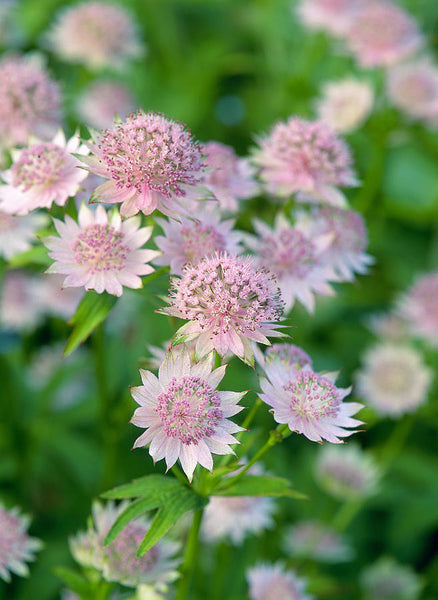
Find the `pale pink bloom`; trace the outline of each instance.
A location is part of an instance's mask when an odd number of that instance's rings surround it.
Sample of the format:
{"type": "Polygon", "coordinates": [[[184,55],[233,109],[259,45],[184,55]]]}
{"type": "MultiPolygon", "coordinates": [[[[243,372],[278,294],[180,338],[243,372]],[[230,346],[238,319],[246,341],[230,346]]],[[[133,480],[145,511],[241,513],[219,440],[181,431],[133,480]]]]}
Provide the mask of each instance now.
{"type": "Polygon", "coordinates": [[[191,362],[190,354],[184,346],[178,346],[167,354],[159,370],[158,378],[149,371],[139,369],[143,385],[131,389],[132,396],[140,406],[135,412],[131,421],[134,425],[147,429],[134,443],[135,448],[149,445],[149,452],[155,462],[164,458],[168,469],[172,467],[178,459],[189,480],[192,480],[194,469],[198,463],[209,470],[213,470],[213,453],[223,455],[233,453],[230,444],[238,443],[232,434],[243,429],[228,419],[243,409],[238,403],[245,393],[217,391],[216,389],[225,374],[226,365],[212,370],[214,358],[213,352],[196,363],[191,362]]]}
{"type": "Polygon", "coordinates": [[[43,240],[49,251],[49,256],[56,262],[47,269],[46,273],[58,273],[66,275],[63,287],[79,287],[84,286],[86,290],[94,289],[98,294],[104,291],[117,296],[122,296],[123,286],[136,289],[143,287],[140,275],[148,275],[155,270],[147,263],[158,255],[158,251],[140,249],[151,236],[153,227],[140,228],[141,218],[131,218],[122,222],[117,210],[108,215],[103,207],[99,206],[94,213],[87,206],[82,205],[79,214],[79,224],[67,215],[64,222],[54,219],[55,227],[60,237],[50,236],[43,240]]]}
{"type": "Polygon", "coordinates": [[[34,141],[29,146],[12,152],[13,162],[11,168],[0,175],[6,184],[0,185],[0,210],[13,214],[24,215],[37,208],[50,208],[53,203],[63,207],[70,196],[74,196],[78,190],[80,184],[87,176],[87,172],[79,167],[81,163],[72,153],[86,154],[88,149],[80,143],[77,135],[66,141],[63,131],[59,131],[51,142],[34,141]]]}
{"type": "Polygon", "coordinates": [[[427,274],[419,278],[406,294],[401,299],[399,303],[399,314],[406,322],[412,333],[424,339],[434,346],[438,346],[438,271],[427,274]]]}
{"type": "Polygon", "coordinates": [[[81,183],[79,189],[74,198],[76,207],[77,207],[78,211],[83,203],[92,208],[96,207],[95,203],[91,201],[94,191],[97,187],[105,182],[103,178],[93,173],[89,173],[87,177],[81,183]]]}
{"type": "Polygon", "coordinates": [[[96,70],[108,67],[119,69],[123,68],[129,60],[141,56],[144,52],[143,45],[140,41],[136,24],[130,13],[119,4],[97,1],[85,1],[62,9],[58,14],[56,20],[47,36],[48,42],[52,50],[62,59],[68,62],[84,64],[91,69],[96,70]]]}
{"type": "Polygon", "coordinates": [[[337,388],[334,384],[337,377],[337,372],[316,373],[308,366],[297,370],[278,362],[274,362],[265,366],[266,377],[261,378],[260,385],[262,389],[261,399],[272,408],[274,418],[277,423],[287,424],[290,430],[303,434],[312,441],[320,441],[324,439],[333,443],[342,443],[342,438],[357,432],[357,430],[347,431],[344,427],[354,427],[363,423],[351,417],[362,408],[361,404],[354,402],[344,403],[343,399],[350,393],[351,388],[337,388]]]}
{"type": "Polygon", "coordinates": [[[386,341],[397,341],[406,340],[409,336],[409,334],[406,321],[399,315],[394,312],[390,312],[388,313],[384,313],[372,315],[368,318],[367,323],[369,329],[373,332],[375,336],[381,338],[386,341]]]}
{"type": "Polygon", "coordinates": [[[357,393],[361,396],[380,414],[397,418],[407,413],[415,411],[417,407],[426,401],[427,395],[432,379],[432,372],[424,363],[422,355],[414,348],[395,341],[391,341],[378,344],[369,349],[365,355],[362,368],[357,375],[357,393]]]}
{"type": "Polygon", "coordinates": [[[7,260],[16,255],[31,249],[32,243],[36,241],[36,233],[46,225],[48,220],[46,215],[34,213],[26,216],[13,216],[0,210],[0,255],[7,260]]]}
{"type": "Polygon", "coordinates": [[[306,352],[296,345],[288,343],[275,343],[266,348],[264,355],[257,347],[254,348],[254,352],[256,359],[262,366],[264,368],[266,364],[271,364],[275,362],[278,362],[284,366],[292,368],[296,370],[302,369],[306,366],[312,367],[312,360],[306,352]]]}
{"type": "Polygon", "coordinates": [[[271,323],[280,320],[283,310],[283,303],[273,275],[265,270],[256,268],[251,257],[236,257],[223,253],[204,259],[195,267],[189,265],[185,267],[182,277],[173,279],[173,289],[168,300],[170,306],[160,310],[165,314],[178,317],[190,321],[176,332],[174,344],[197,339],[196,349],[197,357],[203,357],[214,349],[223,357],[229,350],[249,364],[253,364],[253,352],[250,340],[269,345],[268,336],[280,336],[277,323],[271,323]]]}
{"type": "Polygon", "coordinates": [[[365,121],[369,115],[372,109],[374,98],[374,93],[372,87],[368,82],[349,77],[345,79],[326,83],[322,89],[322,96],[317,102],[316,107],[318,118],[326,123],[334,130],[341,133],[347,133],[358,129],[365,121]]]}
{"type": "Polygon", "coordinates": [[[115,123],[114,128],[95,135],[94,143],[89,146],[94,155],[83,159],[89,170],[109,180],[96,189],[93,197],[94,201],[110,203],[122,203],[121,210],[122,216],[131,216],[141,211],[147,216],[156,209],[170,216],[180,215],[182,211],[181,202],[186,199],[199,197],[201,190],[200,183],[204,174],[204,166],[200,147],[193,139],[189,130],[181,123],[169,119],[157,113],[145,113],[141,110],[119,123],[115,123]]]}
{"type": "Polygon", "coordinates": [[[391,66],[410,56],[418,50],[423,43],[423,38],[414,19],[403,9],[393,2],[381,0],[373,0],[365,3],[362,8],[354,17],[345,35],[348,47],[362,67],[384,67],[391,66]]]}
{"type": "Polygon", "coordinates": [[[104,129],[112,126],[116,115],[123,119],[135,108],[134,104],[134,100],[129,90],[122,84],[118,82],[109,80],[98,80],[91,83],[81,95],[77,103],[77,112],[81,120],[85,123],[99,129],[104,129]]]}
{"type": "Polygon", "coordinates": [[[53,135],[60,124],[61,116],[61,100],[58,86],[41,67],[25,56],[6,56],[0,60],[0,132],[1,146],[9,148],[15,145],[23,145],[27,143],[31,134],[47,139],[53,135]]]}
{"type": "Polygon", "coordinates": [[[21,514],[18,508],[13,508],[9,510],[0,505],[0,578],[7,582],[11,581],[11,572],[21,576],[26,576],[30,573],[26,562],[34,560],[34,553],[41,549],[42,545],[39,539],[30,537],[27,532],[30,521],[29,517],[21,514]]]}
{"type": "Polygon", "coordinates": [[[315,302],[314,294],[327,296],[335,294],[328,282],[339,280],[332,266],[326,263],[324,256],[329,250],[332,238],[331,233],[324,232],[313,235],[308,235],[300,229],[290,224],[282,213],[278,213],[272,230],[264,221],[254,220],[254,227],[258,236],[247,235],[245,239],[248,247],[255,252],[255,261],[258,266],[270,269],[277,279],[285,305],[285,311],[289,312],[295,304],[295,300],[299,300],[309,312],[314,312],[315,302]]]}
{"type": "Polygon", "coordinates": [[[261,563],[247,570],[247,578],[249,586],[249,596],[251,600],[312,600],[313,597],[307,594],[305,590],[307,583],[305,580],[297,577],[294,571],[286,570],[281,563],[271,564],[261,563]]]}
{"type": "Polygon", "coordinates": [[[257,195],[259,191],[259,185],[255,179],[255,170],[248,160],[237,156],[233,148],[218,142],[212,141],[202,145],[202,151],[206,156],[205,163],[209,168],[203,180],[204,185],[212,192],[217,199],[223,211],[237,212],[239,200],[249,198],[257,195]]]}
{"type": "Polygon", "coordinates": [[[361,585],[364,592],[364,600],[419,600],[423,586],[420,578],[414,571],[411,566],[398,563],[391,557],[387,556],[383,556],[374,563],[363,570],[361,577],[361,585]]]}
{"type": "Polygon", "coordinates": [[[330,239],[330,243],[321,255],[320,260],[324,266],[329,267],[334,271],[340,281],[353,281],[355,273],[363,274],[367,272],[369,265],[374,262],[373,258],[365,252],[368,243],[367,232],[363,217],[358,212],[330,206],[324,206],[313,209],[310,213],[302,212],[298,214],[296,225],[306,236],[312,240],[325,235],[330,239]]]}
{"type": "Polygon", "coordinates": [[[297,192],[312,194],[324,201],[338,204],[344,201],[344,195],[336,188],[356,185],[357,181],[351,166],[352,162],[349,148],[328,125],[320,121],[308,121],[292,116],[287,122],[276,122],[269,135],[259,140],[260,148],[254,150],[252,160],[259,169],[260,177],[269,193],[285,198],[297,192]]]}
{"type": "Polygon", "coordinates": [[[189,264],[195,266],[204,258],[225,251],[231,254],[240,254],[243,249],[240,245],[241,233],[233,230],[234,220],[221,221],[221,216],[216,203],[203,202],[194,207],[193,213],[194,219],[182,218],[178,221],[167,221],[157,217],[156,222],[164,231],[165,236],[156,236],[154,242],[163,253],[153,261],[155,265],[170,265],[170,272],[181,276],[184,265],[189,264]]]}
{"type": "Polygon", "coordinates": [[[284,538],[284,543],[285,551],[288,555],[301,558],[311,558],[317,561],[329,563],[335,563],[348,561],[352,559],[353,555],[353,550],[335,530],[324,524],[316,520],[314,521],[305,521],[299,522],[288,529],[284,538]]]}
{"type": "Polygon", "coordinates": [[[342,36],[347,30],[356,12],[367,0],[300,0],[297,9],[297,13],[302,23],[310,29],[323,30],[334,36],[342,36]]]}
{"type": "Polygon", "coordinates": [[[63,283],[65,278],[61,275],[52,275],[49,277],[43,277],[39,276],[35,277],[33,287],[34,302],[39,304],[42,314],[60,317],[66,320],[73,316],[84,293],[83,289],[71,288],[64,288],[63,283]]]}

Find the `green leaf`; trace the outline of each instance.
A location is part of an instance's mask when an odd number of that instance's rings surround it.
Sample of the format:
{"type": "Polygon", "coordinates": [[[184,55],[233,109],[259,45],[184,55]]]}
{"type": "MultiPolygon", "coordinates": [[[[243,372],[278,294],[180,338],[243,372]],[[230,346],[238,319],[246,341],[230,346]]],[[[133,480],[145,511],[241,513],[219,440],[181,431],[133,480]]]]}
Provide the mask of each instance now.
{"type": "Polygon", "coordinates": [[[153,494],[158,497],[158,495],[163,496],[175,491],[182,486],[176,478],[170,477],[163,475],[154,474],[136,479],[129,483],[117,487],[100,495],[104,498],[109,499],[121,499],[132,498],[151,495],[153,494]]]}
{"type": "Polygon", "coordinates": [[[89,598],[92,600],[92,584],[80,574],[69,568],[60,566],[53,569],[54,574],[62,580],[68,587],[72,591],[78,594],[82,599],[89,598]]]}
{"type": "MultiPolygon", "coordinates": [[[[307,496],[291,488],[291,482],[287,479],[279,477],[275,477],[251,475],[246,475],[231,486],[224,489],[219,488],[213,492],[213,495],[222,496],[256,496],[279,497],[286,497],[298,499],[306,499],[307,496]]],[[[228,482],[224,480],[223,485],[226,485],[228,482]]]]}
{"type": "Polygon", "coordinates": [[[83,298],[70,322],[73,326],[73,330],[67,342],[64,352],[64,356],[70,355],[81,343],[85,341],[92,332],[105,318],[111,309],[117,301],[116,297],[105,293],[99,294],[93,291],[89,291],[83,298]]]}
{"type": "Polygon", "coordinates": [[[51,264],[52,260],[48,256],[47,249],[42,245],[38,245],[26,251],[16,255],[12,257],[8,260],[9,266],[16,268],[19,267],[23,267],[32,264],[47,266],[51,264]]]}
{"type": "Polygon", "coordinates": [[[141,498],[133,502],[119,515],[106,536],[104,543],[105,546],[109,544],[117,537],[130,521],[136,518],[145,512],[159,507],[162,502],[162,497],[159,498],[157,494],[143,498],[141,498]]]}

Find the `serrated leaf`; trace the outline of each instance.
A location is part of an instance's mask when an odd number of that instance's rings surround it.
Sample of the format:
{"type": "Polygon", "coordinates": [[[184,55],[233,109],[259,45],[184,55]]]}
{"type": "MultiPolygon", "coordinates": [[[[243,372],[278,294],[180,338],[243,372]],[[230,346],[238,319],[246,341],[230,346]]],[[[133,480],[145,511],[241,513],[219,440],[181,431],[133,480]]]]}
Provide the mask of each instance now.
{"type": "Polygon", "coordinates": [[[151,495],[160,495],[164,496],[171,492],[173,492],[182,486],[180,482],[177,479],[163,475],[154,474],[136,479],[129,483],[117,487],[100,495],[104,498],[109,499],[120,499],[133,498],[151,495]]]}
{"type": "MultiPolygon", "coordinates": [[[[293,489],[289,480],[285,478],[253,475],[246,475],[235,483],[223,489],[219,488],[213,492],[213,495],[222,496],[255,496],[278,497],[286,497],[298,499],[305,499],[308,497],[293,489]]],[[[228,482],[224,480],[223,485],[226,485],[228,482]]]]}
{"type": "Polygon", "coordinates": [[[92,599],[92,586],[90,582],[81,575],[73,570],[69,568],[60,566],[53,569],[54,574],[62,580],[68,587],[72,591],[76,593],[83,599],[88,598],[92,599]]]}
{"type": "Polygon", "coordinates": [[[155,495],[150,495],[149,497],[141,498],[133,502],[119,515],[106,536],[104,543],[105,546],[111,543],[121,532],[128,524],[132,520],[138,517],[147,511],[154,509],[159,507],[162,501],[162,498],[155,495]]]}

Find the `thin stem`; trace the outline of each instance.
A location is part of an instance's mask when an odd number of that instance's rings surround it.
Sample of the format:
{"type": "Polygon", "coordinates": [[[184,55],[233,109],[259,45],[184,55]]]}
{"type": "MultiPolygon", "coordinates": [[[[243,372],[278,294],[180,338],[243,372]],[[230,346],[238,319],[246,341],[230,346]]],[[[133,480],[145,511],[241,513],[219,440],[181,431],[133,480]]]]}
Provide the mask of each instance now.
{"type": "Polygon", "coordinates": [[[187,485],[187,480],[181,472],[179,468],[175,465],[171,467],[171,470],[175,476],[183,485],[187,485]]]}
{"type": "Polygon", "coordinates": [[[194,514],[192,525],[188,536],[182,569],[182,576],[179,582],[177,591],[176,600],[186,600],[188,594],[193,573],[197,559],[197,554],[199,533],[203,515],[203,509],[199,509],[194,514]]]}

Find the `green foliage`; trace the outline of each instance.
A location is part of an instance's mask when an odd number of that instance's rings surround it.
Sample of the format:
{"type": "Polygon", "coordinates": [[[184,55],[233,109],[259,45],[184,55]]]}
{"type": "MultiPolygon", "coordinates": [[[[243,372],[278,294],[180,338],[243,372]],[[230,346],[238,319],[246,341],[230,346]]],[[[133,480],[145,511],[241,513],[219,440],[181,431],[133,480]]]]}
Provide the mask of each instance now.
{"type": "Polygon", "coordinates": [[[213,494],[220,496],[255,496],[278,497],[285,497],[297,499],[306,499],[307,496],[295,490],[291,489],[291,482],[286,478],[256,475],[246,475],[234,484],[228,487],[226,479],[223,483],[226,489],[221,489],[220,485],[214,490],[213,494]]]}

